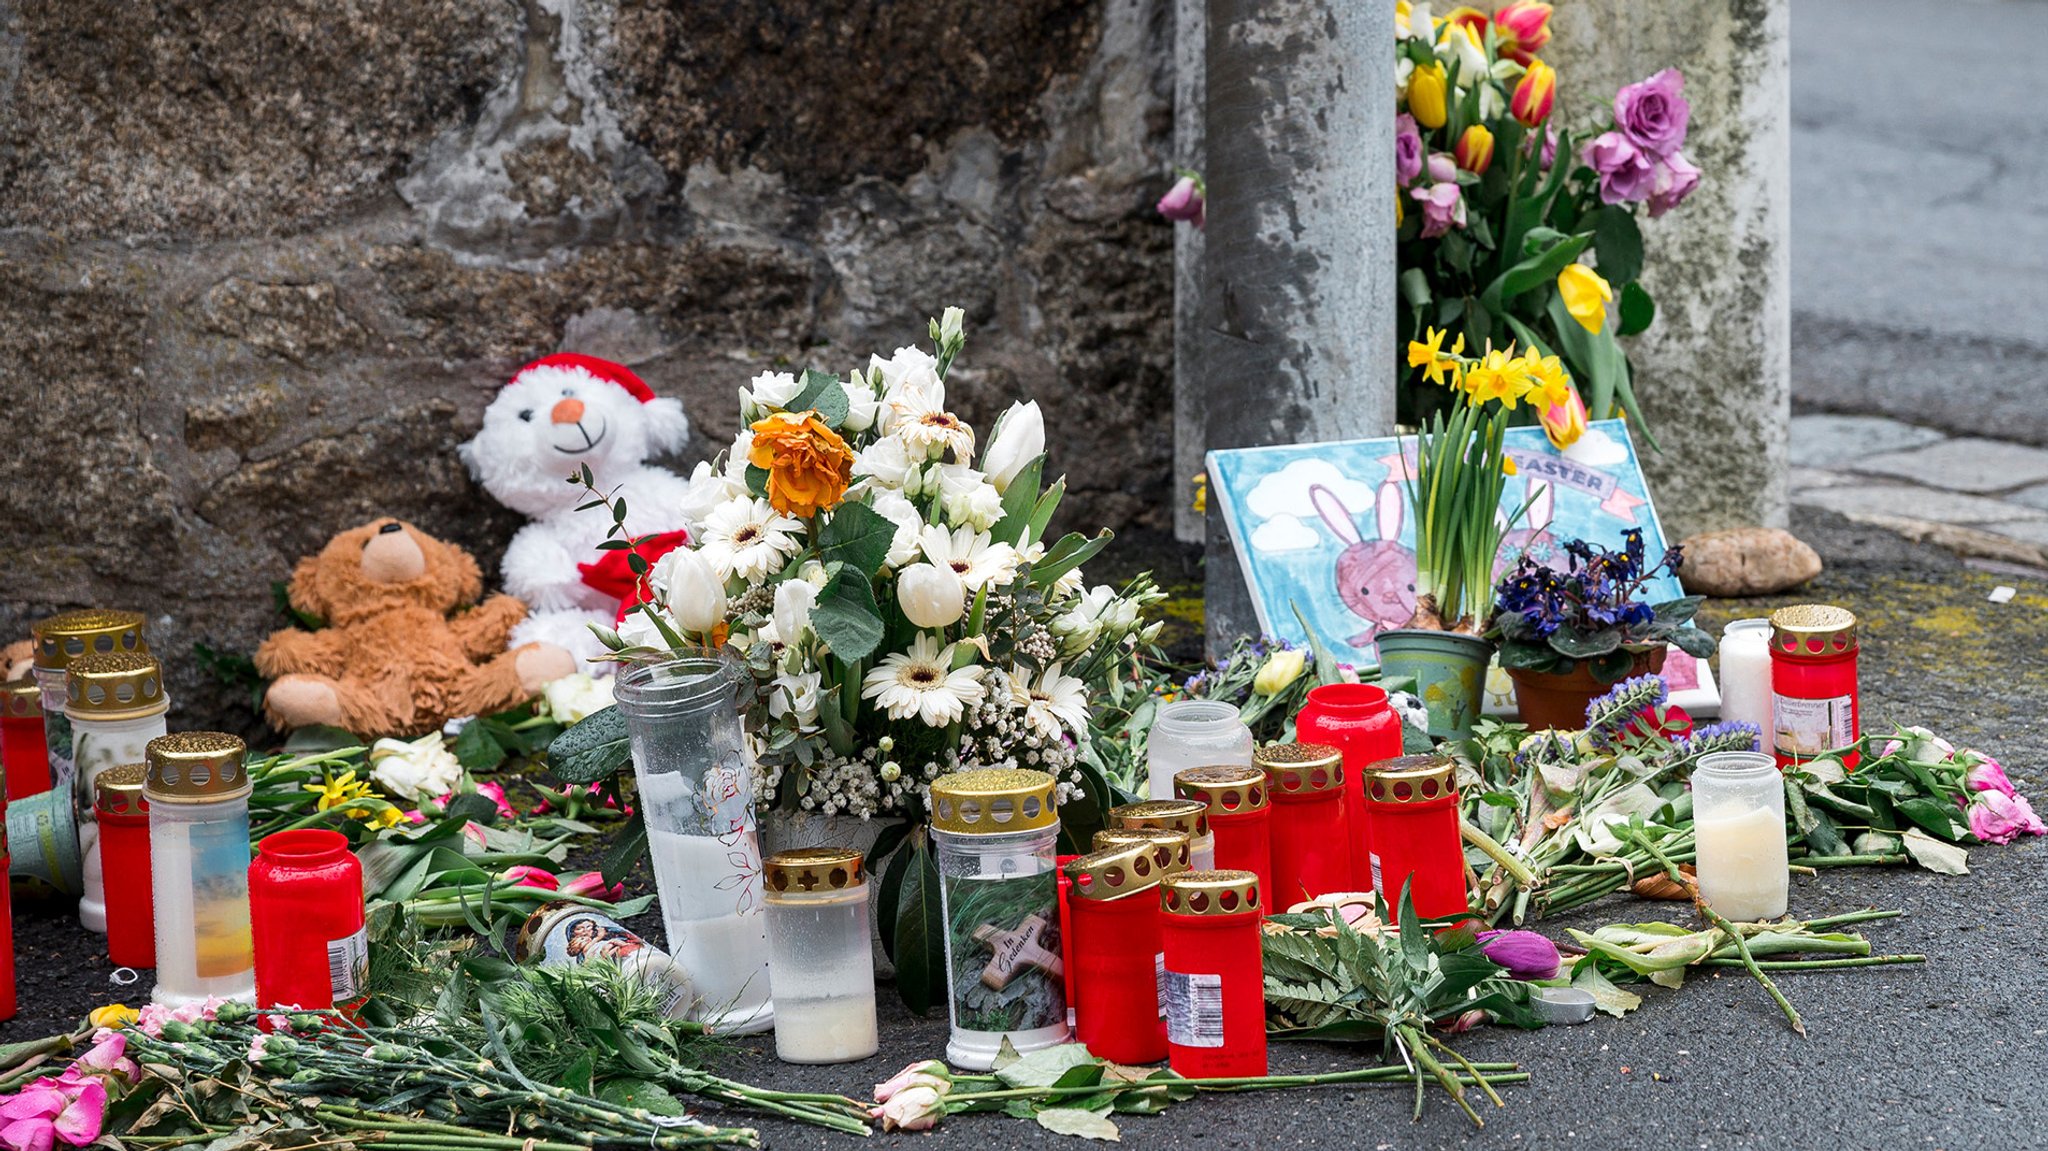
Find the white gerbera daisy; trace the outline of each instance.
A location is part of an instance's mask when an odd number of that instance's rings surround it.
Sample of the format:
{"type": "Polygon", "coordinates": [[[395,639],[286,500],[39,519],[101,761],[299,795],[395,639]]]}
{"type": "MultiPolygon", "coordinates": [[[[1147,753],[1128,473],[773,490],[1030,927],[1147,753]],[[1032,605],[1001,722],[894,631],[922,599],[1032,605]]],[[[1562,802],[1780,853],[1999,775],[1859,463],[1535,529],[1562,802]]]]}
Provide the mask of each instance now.
{"type": "Polygon", "coordinates": [[[975,432],[965,421],[943,409],[943,397],[920,389],[904,388],[889,397],[889,434],[900,439],[914,457],[937,458],[950,449],[958,461],[965,463],[971,459],[975,443],[975,432]]]}
{"type": "Polygon", "coordinates": [[[1034,680],[1028,668],[1014,664],[1007,675],[1012,702],[1024,711],[1026,724],[1049,741],[1061,738],[1063,724],[1079,738],[1085,726],[1088,708],[1085,683],[1076,677],[1064,675],[1062,663],[1054,662],[1034,680]]]}
{"type": "Polygon", "coordinates": [[[920,543],[926,558],[935,565],[949,567],[960,577],[968,592],[980,591],[983,587],[999,588],[1010,582],[1016,574],[1018,561],[1016,550],[1007,544],[993,542],[988,533],[975,531],[970,525],[948,531],[941,526],[927,525],[921,530],[920,543]]]}
{"type": "Polygon", "coordinates": [[[940,648],[933,636],[919,633],[908,652],[891,653],[864,677],[862,698],[877,700],[891,719],[903,720],[916,716],[928,726],[938,729],[960,720],[968,703],[981,701],[986,691],[980,681],[981,667],[973,665],[956,670],[951,668],[956,644],[940,648]]]}
{"type": "Polygon", "coordinates": [[[765,499],[736,499],[714,509],[705,519],[700,555],[714,566],[721,578],[739,577],[754,585],[781,567],[784,558],[802,549],[794,534],[804,526],[798,519],[777,513],[765,499]]]}

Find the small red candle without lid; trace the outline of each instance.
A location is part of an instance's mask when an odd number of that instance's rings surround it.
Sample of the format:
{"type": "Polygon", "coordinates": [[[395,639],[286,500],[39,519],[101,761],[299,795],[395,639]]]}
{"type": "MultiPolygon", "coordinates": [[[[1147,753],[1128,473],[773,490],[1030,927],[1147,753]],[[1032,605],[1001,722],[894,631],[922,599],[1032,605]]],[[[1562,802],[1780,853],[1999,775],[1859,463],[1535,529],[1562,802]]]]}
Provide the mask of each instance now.
{"type": "Polygon", "coordinates": [[[1169,1066],[1184,1078],[1265,1076],[1268,1070],[1259,910],[1265,900],[1256,875],[1246,870],[1209,870],[1171,875],[1160,884],[1161,936],[1164,949],[1165,998],[1169,1066]]]}
{"type": "Polygon", "coordinates": [[[109,958],[117,965],[142,969],[155,967],[154,903],[148,809],[143,793],[147,770],[146,764],[128,764],[103,771],[95,781],[95,806],[103,871],[109,958]]]}
{"type": "Polygon", "coordinates": [[[366,958],[362,870],[341,833],[303,828],[264,837],[248,873],[257,1001],[260,1007],[287,1006],[320,1010],[360,998],[366,958]]]}
{"type": "MultiPolygon", "coordinates": [[[[1345,772],[1344,817],[1351,844],[1353,875],[1349,890],[1369,887],[1370,823],[1365,805],[1364,776],[1367,767],[1402,754],[1403,736],[1400,717],[1393,711],[1386,691],[1377,685],[1336,683],[1311,688],[1295,722],[1298,740],[1333,745],[1342,752],[1345,772]]],[[[1288,896],[1275,897],[1284,903],[1288,896]]]]}
{"type": "MultiPolygon", "coordinates": [[[[1798,605],[1777,610],[1770,618],[1774,732],[1765,732],[1766,750],[1773,751],[1780,768],[1814,759],[1831,749],[1847,746],[1860,737],[1857,619],[1846,609],[1825,605],[1798,605]]],[[[1860,754],[1852,752],[1840,756],[1845,768],[1853,770],[1860,763],[1860,754]]]]}
{"type": "Polygon", "coordinates": [[[1374,853],[1370,858],[1374,887],[1390,907],[1397,907],[1405,883],[1417,913],[1429,918],[1456,917],[1469,910],[1453,761],[1446,756],[1414,755],[1383,761],[1367,773],[1366,796],[1374,853]]]}
{"type": "Polygon", "coordinates": [[[1346,787],[1343,757],[1337,748],[1329,744],[1296,743],[1270,745],[1255,751],[1255,764],[1266,773],[1272,808],[1271,864],[1273,885],[1269,895],[1276,910],[1329,893],[1356,890],[1351,853],[1352,845],[1344,810],[1346,787]]]}
{"type": "Polygon", "coordinates": [[[1174,785],[1179,797],[1201,801],[1208,806],[1209,822],[1215,841],[1215,858],[1218,869],[1251,871],[1258,876],[1261,898],[1271,898],[1272,880],[1271,810],[1264,772],[1258,767],[1229,765],[1185,769],[1175,775],[1174,785]]]}

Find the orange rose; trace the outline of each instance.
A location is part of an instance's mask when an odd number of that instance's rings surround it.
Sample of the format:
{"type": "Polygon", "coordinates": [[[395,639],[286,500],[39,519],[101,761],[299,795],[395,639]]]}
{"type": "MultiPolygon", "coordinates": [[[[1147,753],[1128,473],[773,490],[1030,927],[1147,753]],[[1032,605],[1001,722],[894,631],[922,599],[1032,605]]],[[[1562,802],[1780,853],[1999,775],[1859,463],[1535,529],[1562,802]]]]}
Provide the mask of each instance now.
{"type": "Polygon", "coordinates": [[[750,464],[768,470],[767,499],[776,510],[788,515],[807,518],[839,504],[850,482],[854,454],[844,440],[811,412],[779,412],[766,417],[751,426],[755,436],[749,454],[750,464]]]}

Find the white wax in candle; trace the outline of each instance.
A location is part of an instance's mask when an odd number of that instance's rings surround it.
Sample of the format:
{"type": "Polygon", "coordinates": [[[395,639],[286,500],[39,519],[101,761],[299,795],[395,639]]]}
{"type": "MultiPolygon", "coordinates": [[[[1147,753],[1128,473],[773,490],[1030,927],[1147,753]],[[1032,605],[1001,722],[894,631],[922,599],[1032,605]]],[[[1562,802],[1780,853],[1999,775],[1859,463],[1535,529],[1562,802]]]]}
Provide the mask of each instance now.
{"type": "Polygon", "coordinates": [[[1701,895],[1714,910],[1733,921],[1753,921],[1783,916],[1788,906],[1788,852],[1783,816],[1767,807],[1750,807],[1734,812],[1725,807],[1696,814],[1697,851],[1696,870],[1701,895]]]}
{"type": "Polygon", "coordinates": [[[1737,629],[1725,632],[1720,645],[1721,719],[1725,722],[1746,722],[1758,726],[1766,750],[1774,729],[1771,661],[1768,629],[1737,629]]]}
{"type": "Polygon", "coordinates": [[[759,876],[758,854],[749,831],[736,847],[711,836],[682,835],[649,829],[649,848],[659,892],[670,956],[686,971],[701,1003],[693,1018],[710,1022],[747,1019],[770,1003],[769,952],[759,876]],[[740,887],[744,883],[755,885],[752,895],[743,896],[740,887]]]}
{"type": "Polygon", "coordinates": [[[802,998],[779,997],[775,999],[776,1056],[785,1062],[819,1064],[843,1062],[865,1058],[876,1053],[878,1046],[876,1007],[870,983],[869,994],[858,998],[842,995],[802,998]]]}

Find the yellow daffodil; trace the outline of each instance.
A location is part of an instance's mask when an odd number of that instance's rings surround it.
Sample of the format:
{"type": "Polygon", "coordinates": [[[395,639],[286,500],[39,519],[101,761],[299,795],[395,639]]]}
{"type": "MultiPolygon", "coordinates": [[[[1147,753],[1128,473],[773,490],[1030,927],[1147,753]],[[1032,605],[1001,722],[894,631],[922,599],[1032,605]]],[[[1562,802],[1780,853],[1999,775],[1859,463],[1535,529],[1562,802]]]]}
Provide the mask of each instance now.
{"type": "Polygon", "coordinates": [[[88,1024],[95,1028],[119,1028],[136,1021],[140,1015],[137,1010],[121,1004],[111,1004],[92,1010],[87,1017],[88,1024]]]}
{"type": "Polygon", "coordinates": [[[1425,370],[1425,377],[1433,383],[1443,386],[1447,372],[1451,375],[1453,386],[1456,386],[1460,367],[1457,357],[1461,355],[1464,347],[1463,334],[1458,335],[1450,352],[1446,354],[1441,347],[1446,334],[1442,329],[1430,328],[1423,341],[1411,341],[1408,347],[1408,364],[1411,368],[1420,367],[1425,370]]]}
{"type": "Polygon", "coordinates": [[[1572,380],[1557,356],[1543,356],[1538,349],[1532,347],[1525,352],[1521,360],[1524,373],[1530,381],[1529,396],[1531,403],[1541,407],[1561,406],[1572,392],[1572,380]]]}
{"type": "Polygon", "coordinates": [[[1612,287],[1594,270],[1581,264],[1571,264],[1561,271],[1557,278],[1556,285],[1567,310],[1588,332],[1597,334],[1602,330],[1606,316],[1606,303],[1613,299],[1612,287]]]}
{"type": "Polygon", "coordinates": [[[1514,354],[1512,348],[1505,351],[1490,348],[1478,362],[1466,368],[1464,375],[1464,386],[1469,398],[1469,403],[1475,407],[1498,399],[1509,410],[1514,409],[1519,401],[1529,390],[1531,385],[1522,363],[1514,354]]]}
{"type": "Polygon", "coordinates": [[[317,810],[324,811],[370,794],[372,789],[367,781],[357,781],[355,770],[351,769],[337,776],[327,778],[324,782],[303,784],[303,789],[319,795],[317,810]]]}
{"type": "Polygon", "coordinates": [[[1505,454],[1502,457],[1502,462],[1503,474],[1507,476],[1512,477],[1518,474],[1518,466],[1513,457],[1505,454]]]}
{"type": "Polygon", "coordinates": [[[1447,118],[1447,83],[1445,70],[1442,63],[1433,63],[1416,67],[1409,81],[1408,94],[1408,108],[1418,123],[1428,129],[1442,128],[1447,118]]]}

